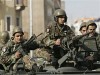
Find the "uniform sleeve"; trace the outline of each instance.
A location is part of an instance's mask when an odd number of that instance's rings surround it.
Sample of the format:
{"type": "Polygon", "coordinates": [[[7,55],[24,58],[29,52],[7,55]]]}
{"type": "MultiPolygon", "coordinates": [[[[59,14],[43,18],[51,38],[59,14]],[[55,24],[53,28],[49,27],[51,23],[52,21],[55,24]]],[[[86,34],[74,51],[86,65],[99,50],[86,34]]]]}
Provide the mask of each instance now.
{"type": "Polygon", "coordinates": [[[67,26],[67,34],[68,40],[72,40],[73,38],[74,36],[75,38],[75,34],[69,26],[67,26]]]}
{"type": "Polygon", "coordinates": [[[49,22],[47,26],[46,31],[47,33],[51,33],[52,26],[52,22],[49,22]]]}
{"type": "Polygon", "coordinates": [[[49,35],[50,39],[54,38],[54,29],[53,24],[54,26],[53,22],[50,22],[47,26],[47,32],[49,35]]]}
{"type": "Polygon", "coordinates": [[[99,51],[100,51],[100,34],[98,34],[97,43],[99,51]]]}

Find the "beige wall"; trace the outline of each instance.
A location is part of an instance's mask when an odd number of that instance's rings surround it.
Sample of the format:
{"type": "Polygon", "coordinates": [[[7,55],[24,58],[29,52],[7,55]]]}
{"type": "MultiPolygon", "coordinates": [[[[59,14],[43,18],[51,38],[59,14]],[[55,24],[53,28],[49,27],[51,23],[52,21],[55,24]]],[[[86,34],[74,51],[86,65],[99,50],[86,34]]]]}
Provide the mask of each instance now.
{"type": "Polygon", "coordinates": [[[5,1],[7,0],[3,1],[2,1],[0,5],[0,10],[2,10],[0,13],[0,18],[1,16],[0,21],[0,25],[1,31],[6,30],[7,30],[6,26],[7,28],[6,23],[7,25],[6,21],[6,17],[10,16],[11,18],[11,26],[15,24],[15,15],[14,2],[13,3],[14,0],[5,1]]]}
{"type": "Polygon", "coordinates": [[[4,16],[5,12],[4,14],[5,8],[5,6],[4,1],[2,2],[0,2],[0,31],[3,31],[4,29],[4,16]]]}
{"type": "MultiPolygon", "coordinates": [[[[54,12],[55,8],[55,3],[56,4],[55,2],[54,4],[55,0],[36,0],[32,0],[32,20],[33,18],[32,23],[32,29],[33,33],[35,33],[37,35],[41,33],[41,32],[45,32],[46,28],[47,25],[49,21],[51,21],[53,17],[52,16],[54,12]]],[[[29,12],[30,14],[29,9],[29,0],[28,0],[28,4],[26,8],[24,8],[26,9],[22,11],[22,26],[24,30],[24,31],[29,33],[30,31],[30,26],[29,19],[30,21],[29,12]]],[[[56,0],[56,2],[58,1],[58,3],[56,6],[57,7],[58,6],[58,8],[60,8],[60,4],[59,6],[60,0],[58,0],[56,0]]]]}
{"type": "MultiPolygon", "coordinates": [[[[9,17],[11,17],[10,34],[12,32],[12,28],[16,25],[16,18],[20,18],[20,26],[22,27],[23,31],[28,33],[28,37],[30,34],[30,23],[29,8],[29,4],[30,6],[29,1],[31,0],[22,0],[25,1],[24,4],[25,5],[26,5],[25,9],[17,10],[16,11],[16,6],[19,8],[20,3],[19,5],[15,5],[15,1],[14,3],[15,0],[1,0],[0,5],[0,31],[7,30],[7,28],[6,23],[7,25],[6,19],[7,15],[9,17]]],[[[47,23],[53,19],[52,14],[53,16],[54,11],[56,8],[60,8],[60,0],[32,0],[32,13],[33,11],[32,16],[33,21],[32,19],[32,25],[31,30],[32,28],[32,33],[35,33],[37,35],[41,33],[41,32],[45,32],[47,24],[49,24],[47,23]]]]}
{"type": "Polygon", "coordinates": [[[12,31],[12,29],[16,24],[16,18],[19,17],[20,19],[19,23],[20,21],[20,27],[21,25],[21,10],[16,10],[16,9],[15,5],[16,7],[15,0],[1,0],[0,5],[0,31],[8,30],[7,29],[7,17],[10,17],[10,29],[9,33],[13,32],[12,31]]]}

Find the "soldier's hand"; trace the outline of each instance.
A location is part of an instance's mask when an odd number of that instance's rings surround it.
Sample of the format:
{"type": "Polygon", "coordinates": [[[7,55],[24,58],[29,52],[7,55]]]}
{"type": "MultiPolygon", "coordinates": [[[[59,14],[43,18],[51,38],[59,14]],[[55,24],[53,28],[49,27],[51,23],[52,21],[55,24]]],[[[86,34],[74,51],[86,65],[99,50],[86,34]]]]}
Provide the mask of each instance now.
{"type": "Polygon", "coordinates": [[[60,45],[61,44],[61,40],[59,39],[58,38],[55,42],[55,45],[60,45]]]}
{"type": "Polygon", "coordinates": [[[94,60],[93,56],[88,56],[84,59],[87,60],[92,60],[90,61],[94,60]]]}
{"type": "Polygon", "coordinates": [[[26,56],[23,56],[23,61],[27,64],[31,63],[30,62],[30,57],[28,55],[24,55],[26,56]]]}
{"type": "Polygon", "coordinates": [[[16,59],[21,57],[21,54],[18,50],[15,54],[15,57],[16,59]]]}

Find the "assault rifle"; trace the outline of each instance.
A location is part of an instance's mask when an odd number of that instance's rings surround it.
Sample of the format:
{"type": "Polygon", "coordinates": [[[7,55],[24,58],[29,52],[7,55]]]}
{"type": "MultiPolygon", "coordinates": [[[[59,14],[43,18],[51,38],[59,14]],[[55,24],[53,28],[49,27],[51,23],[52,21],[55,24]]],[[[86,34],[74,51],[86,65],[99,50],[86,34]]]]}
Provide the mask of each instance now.
{"type": "Polygon", "coordinates": [[[32,46],[37,45],[38,46],[37,42],[35,41],[37,38],[38,37],[44,33],[40,33],[39,35],[36,36],[34,33],[33,35],[31,36],[31,38],[24,43],[22,46],[23,48],[27,48],[29,49],[32,48],[32,46]],[[32,46],[31,45],[32,45],[32,46]]]}
{"type": "MultiPolygon", "coordinates": [[[[67,54],[65,54],[62,58],[58,60],[59,66],[61,66],[68,58],[68,61],[71,56],[72,58],[72,51],[69,47],[69,52],[68,50],[67,54]]],[[[77,37],[73,38],[74,39],[70,41],[75,41],[80,39],[85,36],[90,34],[92,32],[88,32],[90,33],[87,33],[83,35],[81,35],[77,37]]]]}
{"type": "Polygon", "coordinates": [[[74,41],[78,40],[85,36],[90,34],[92,32],[88,32],[88,33],[82,35],[76,36],[78,37],[73,38],[73,42],[74,41]]]}
{"type": "MultiPolygon", "coordinates": [[[[22,55],[23,55],[27,54],[22,50],[24,49],[33,50],[37,47],[39,46],[37,42],[36,43],[35,39],[42,34],[44,33],[40,33],[40,34],[36,36],[35,34],[31,36],[31,38],[21,45],[17,45],[19,46],[14,50],[13,51],[11,54],[8,55],[12,55],[13,54],[17,51],[20,51],[18,52],[22,53],[22,55]]],[[[16,45],[15,44],[15,46],[16,46],[16,45]]]]}

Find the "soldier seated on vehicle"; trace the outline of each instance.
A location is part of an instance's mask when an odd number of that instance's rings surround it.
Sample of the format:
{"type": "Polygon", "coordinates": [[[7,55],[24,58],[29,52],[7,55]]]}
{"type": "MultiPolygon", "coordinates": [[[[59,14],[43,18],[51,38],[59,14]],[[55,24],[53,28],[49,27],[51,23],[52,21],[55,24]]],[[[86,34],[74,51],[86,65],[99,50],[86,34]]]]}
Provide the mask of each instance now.
{"type": "Polygon", "coordinates": [[[87,27],[87,31],[86,29],[87,33],[80,38],[77,39],[79,45],[75,45],[79,47],[78,50],[77,54],[76,55],[76,63],[78,64],[75,66],[79,68],[81,66],[85,67],[83,66],[87,67],[84,69],[93,69],[97,67],[94,67],[93,63],[98,60],[99,54],[99,50],[100,40],[100,36],[96,31],[97,26],[94,22],[90,20],[91,21],[89,21],[86,23],[87,27]],[[93,46],[96,46],[94,48],[90,48],[93,46]],[[83,50],[83,47],[85,51],[81,51],[83,50]],[[87,45],[88,42],[90,45],[87,45]],[[89,43],[90,40],[91,43],[89,43]],[[91,50],[94,49],[96,50],[91,50]],[[92,55],[90,54],[93,53],[92,55]],[[80,62],[81,61],[83,62],[80,62]]]}
{"type": "Polygon", "coordinates": [[[53,50],[52,55],[53,53],[54,59],[52,61],[52,65],[56,68],[59,66],[58,61],[61,57],[65,55],[67,52],[68,51],[67,46],[65,48],[65,45],[61,45],[65,43],[62,43],[62,41],[65,37],[67,40],[63,42],[66,42],[68,41],[71,40],[74,35],[73,31],[71,29],[68,25],[65,25],[66,21],[67,23],[67,17],[66,12],[62,9],[57,9],[56,11],[55,9],[54,16],[54,21],[49,23],[47,30],[47,31],[49,34],[50,41],[51,40],[55,41],[54,42],[54,44],[52,48],[53,50]]]}
{"type": "MultiPolygon", "coordinates": [[[[34,64],[36,67],[36,63],[35,62],[30,60],[30,58],[27,54],[27,50],[31,50],[27,48],[29,47],[27,47],[23,48],[23,45],[25,41],[23,39],[23,34],[24,34],[21,28],[17,26],[13,29],[12,36],[12,37],[7,43],[4,47],[5,49],[5,53],[4,51],[3,55],[1,59],[3,64],[4,64],[8,67],[14,69],[12,70],[16,70],[16,68],[18,64],[16,63],[19,63],[20,60],[22,59],[22,60],[25,65],[24,64],[25,68],[24,66],[25,70],[27,70],[31,71],[29,70],[38,71],[38,68],[35,67],[34,69],[34,64]]],[[[35,43],[37,42],[33,40],[33,44],[32,42],[33,46],[39,47],[37,45],[39,44],[35,43]]],[[[32,50],[34,50],[33,48],[32,50]]]]}
{"type": "Polygon", "coordinates": [[[34,60],[38,63],[37,64],[43,67],[46,67],[43,65],[51,65],[52,51],[51,47],[54,43],[54,41],[51,41],[49,37],[48,38],[48,33],[44,32],[46,33],[43,33],[35,39],[39,42],[41,42],[39,43],[44,45],[44,46],[36,49],[30,52],[33,52],[31,53],[30,54],[32,58],[32,60],[34,60]],[[34,59],[34,58],[35,58],[36,59],[34,59]]]}

